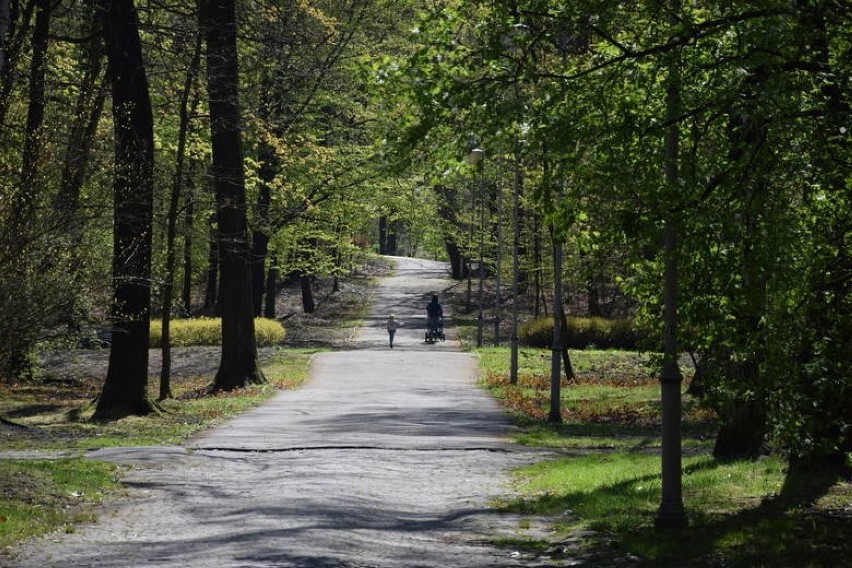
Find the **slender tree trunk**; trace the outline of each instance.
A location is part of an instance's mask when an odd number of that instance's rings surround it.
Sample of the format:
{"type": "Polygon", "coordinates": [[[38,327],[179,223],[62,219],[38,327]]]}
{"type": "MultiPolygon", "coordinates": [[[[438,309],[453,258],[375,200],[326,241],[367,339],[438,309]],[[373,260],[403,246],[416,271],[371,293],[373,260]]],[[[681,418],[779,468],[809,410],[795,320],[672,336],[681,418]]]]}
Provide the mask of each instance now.
{"type": "Polygon", "coordinates": [[[452,188],[442,185],[435,185],[434,190],[438,198],[438,215],[442,223],[445,247],[450,261],[452,278],[456,280],[461,280],[466,277],[465,268],[465,262],[458,245],[456,232],[459,225],[458,220],[457,209],[452,188]]]}
{"type": "Polygon", "coordinates": [[[194,167],[194,162],[190,161],[190,171],[187,176],[185,191],[185,215],[183,233],[184,244],[183,251],[183,281],[181,298],[182,298],[183,313],[187,317],[192,316],[192,295],[193,273],[193,257],[192,253],[194,230],[195,204],[195,196],[193,175],[194,167]]]}
{"type": "Polygon", "coordinates": [[[567,316],[563,302],[560,302],[561,341],[563,370],[567,381],[573,381],[576,377],[571,360],[568,344],[569,345],[568,327],[567,316]]]}
{"type": "Polygon", "coordinates": [[[6,52],[7,36],[11,23],[11,11],[10,0],[0,0],[0,78],[6,73],[6,52]]]}
{"type": "Polygon", "coordinates": [[[9,106],[10,97],[18,75],[14,71],[20,58],[22,48],[32,23],[32,18],[38,0],[27,0],[22,9],[19,2],[15,0],[9,4],[9,20],[3,43],[4,64],[3,71],[0,75],[0,131],[2,131],[9,106]]]}
{"type": "Polygon", "coordinates": [[[151,250],[153,207],[153,121],[147,79],[142,58],[137,17],[132,0],[99,0],[99,9],[104,18],[103,26],[112,90],[113,117],[115,133],[114,229],[112,326],[112,340],[107,375],[94,415],[95,419],[108,419],[133,414],[147,414],[151,408],[147,393],[150,310],[151,250]]]}
{"type": "Polygon", "coordinates": [[[387,251],[387,240],[388,224],[386,215],[381,215],[378,220],[379,242],[379,255],[385,255],[387,251]]]}
{"type": "MultiPolygon", "coordinates": [[[[29,75],[29,101],[24,134],[24,144],[20,176],[7,205],[14,214],[9,216],[4,238],[6,247],[17,257],[15,264],[11,269],[17,274],[16,278],[27,286],[38,269],[34,264],[30,252],[34,238],[33,229],[39,207],[38,201],[44,193],[44,183],[41,177],[41,167],[43,159],[43,128],[45,108],[45,57],[48,45],[50,6],[47,0],[38,0],[32,39],[32,52],[29,75]]],[[[6,370],[10,375],[20,377],[32,375],[34,368],[34,359],[31,353],[33,346],[32,341],[24,341],[21,334],[17,334],[12,343],[4,346],[8,353],[6,370]]]]}
{"type": "Polygon", "coordinates": [[[316,306],[312,287],[311,276],[304,274],[300,274],[299,278],[302,295],[303,313],[312,313],[316,310],[316,306]]]}
{"type": "Polygon", "coordinates": [[[533,261],[536,268],[534,275],[534,315],[537,319],[540,316],[544,302],[544,288],[542,284],[542,279],[543,271],[541,238],[538,215],[534,215],[533,224],[533,261]]]}
{"type": "Polygon", "coordinates": [[[218,231],[215,227],[215,223],[211,221],[208,239],[208,263],[206,285],[205,293],[204,308],[208,310],[212,308],[214,310],[214,314],[219,315],[218,297],[219,287],[219,243],[218,231]]]}
{"type": "Polygon", "coordinates": [[[216,192],[220,266],[219,308],[222,319],[222,357],[213,388],[219,390],[230,390],[265,380],[258,366],[252,299],[251,266],[240,117],[238,59],[237,50],[235,0],[208,0],[206,13],[208,88],[211,121],[212,165],[211,169],[216,192]]]}
{"type": "Polygon", "coordinates": [[[561,316],[562,310],[562,270],[563,250],[562,243],[555,231],[551,231],[552,235],[552,241],[554,276],[553,317],[554,324],[551,351],[550,409],[547,422],[554,423],[561,423],[561,357],[563,349],[563,336],[564,330],[561,316]]]}
{"type": "Polygon", "coordinates": [[[85,29],[91,36],[80,64],[85,67],[84,75],[75,106],[75,110],[64,157],[59,191],[53,205],[67,219],[76,219],[78,213],[80,195],[87,173],[87,167],[108,91],[107,79],[102,72],[103,52],[103,38],[100,27],[100,21],[95,12],[94,2],[90,0],[86,3],[87,15],[91,20],[85,29]]]}
{"type": "Polygon", "coordinates": [[[32,42],[32,53],[29,80],[29,101],[25,133],[20,185],[17,194],[12,200],[16,213],[14,220],[17,225],[12,234],[24,240],[32,225],[37,207],[36,200],[44,193],[41,187],[42,182],[40,178],[43,155],[44,136],[43,127],[45,108],[45,57],[47,52],[51,9],[49,0],[38,0],[32,42]]]}
{"type": "Polygon", "coordinates": [[[261,316],[266,280],[265,276],[269,241],[269,209],[271,201],[271,193],[269,185],[274,177],[274,172],[264,160],[260,169],[260,177],[261,181],[258,194],[255,213],[257,226],[252,235],[252,279],[253,291],[252,295],[253,305],[253,312],[255,316],[261,316]]]}
{"type": "Polygon", "coordinates": [[[264,317],[272,319],[276,317],[276,301],[278,269],[271,265],[267,271],[266,288],[264,313],[264,317]]]}
{"type": "Polygon", "coordinates": [[[512,277],[512,323],[510,357],[510,384],[517,384],[519,364],[519,297],[520,267],[519,263],[520,251],[520,226],[521,220],[520,197],[523,181],[519,158],[516,156],[513,162],[514,173],[513,188],[513,212],[512,277]]]}
{"type": "Polygon", "coordinates": [[[166,262],[162,294],[162,310],[161,341],[162,359],[159,388],[159,401],[172,397],[170,381],[171,375],[171,341],[170,334],[177,255],[176,246],[178,215],[179,204],[185,176],[186,146],[190,125],[190,99],[200,67],[202,43],[202,34],[198,33],[191,63],[186,75],[179,105],[179,119],[178,142],[176,153],[176,161],[167,216],[166,247],[166,262]]]}
{"type": "Polygon", "coordinates": [[[398,238],[400,230],[400,223],[397,219],[388,223],[388,231],[386,241],[386,254],[393,256],[398,256],[399,254],[398,242],[399,242],[398,238]]]}

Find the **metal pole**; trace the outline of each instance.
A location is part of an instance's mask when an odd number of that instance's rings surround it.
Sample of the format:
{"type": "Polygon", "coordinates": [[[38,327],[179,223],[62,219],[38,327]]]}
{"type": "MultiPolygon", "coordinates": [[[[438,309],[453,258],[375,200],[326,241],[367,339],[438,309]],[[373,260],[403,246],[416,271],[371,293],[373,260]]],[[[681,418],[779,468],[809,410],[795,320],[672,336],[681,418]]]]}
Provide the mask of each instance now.
{"type": "Polygon", "coordinates": [[[484,164],[481,160],[478,165],[479,169],[479,198],[480,216],[479,267],[478,300],[477,331],[477,348],[483,347],[483,332],[484,320],[483,316],[484,300],[484,241],[485,225],[484,186],[484,179],[483,174],[484,168],[484,164]]]}
{"type": "Polygon", "coordinates": [[[518,292],[519,270],[520,228],[520,197],[521,175],[517,147],[514,160],[513,205],[513,260],[512,303],[512,329],[510,363],[510,384],[516,384],[518,380],[518,357],[519,339],[518,335],[519,321],[519,305],[518,292]]]}
{"type": "Polygon", "coordinates": [[[551,349],[551,374],[550,407],[548,422],[555,423],[561,423],[561,364],[562,342],[561,305],[563,292],[562,287],[562,258],[563,254],[561,239],[554,228],[552,232],[553,244],[554,287],[553,306],[553,317],[554,321],[553,338],[551,349]]]}
{"type": "MultiPolygon", "coordinates": [[[[662,490],[661,503],[655,519],[655,528],[660,529],[683,529],[688,523],[682,499],[681,392],[682,376],[678,365],[677,324],[677,299],[678,277],[677,266],[678,244],[675,212],[669,212],[665,228],[664,259],[665,266],[663,287],[664,305],[664,353],[660,376],[661,386],[661,433],[662,443],[661,474],[662,490]]],[[[665,142],[665,175],[668,189],[673,191],[679,184],[679,126],[676,120],[680,112],[680,81],[678,56],[675,52],[669,60],[669,75],[667,87],[667,118],[670,123],[665,142]]],[[[674,27],[677,23],[680,10],[680,0],[670,0],[670,22],[674,27]]]]}
{"type": "Polygon", "coordinates": [[[496,266],[495,307],[494,338],[494,344],[497,348],[500,344],[500,328],[502,312],[501,291],[501,269],[502,247],[502,215],[503,211],[502,186],[499,182],[499,177],[495,175],[495,179],[497,184],[495,188],[498,203],[497,224],[496,266]]]}
{"type": "MultiPolygon", "coordinates": [[[[553,318],[554,324],[551,351],[551,377],[549,423],[561,423],[561,359],[563,343],[562,335],[568,331],[562,329],[562,319],[563,283],[562,276],[563,254],[562,232],[553,220],[550,226],[553,260],[553,318]]],[[[558,186],[556,198],[557,203],[561,202],[564,196],[564,167],[560,159],[558,186]]],[[[545,183],[549,183],[549,161],[545,152],[545,183]]]]}

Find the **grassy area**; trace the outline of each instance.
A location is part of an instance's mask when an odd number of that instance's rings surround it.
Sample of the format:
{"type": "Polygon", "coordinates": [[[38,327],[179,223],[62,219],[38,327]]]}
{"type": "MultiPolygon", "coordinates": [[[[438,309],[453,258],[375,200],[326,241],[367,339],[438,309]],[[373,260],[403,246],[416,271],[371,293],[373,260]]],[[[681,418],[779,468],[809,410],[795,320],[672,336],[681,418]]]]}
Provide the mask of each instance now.
{"type": "MultiPolygon", "coordinates": [[[[91,400],[99,385],[77,380],[53,384],[36,384],[0,385],[0,414],[15,415],[15,422],[26,427],[6,430],[0,438],[0,450],[61,450],[71,458],[34,460],[0,460],[0,550],[17,542],[57,530],[72,530],[75,524],[92,520],[94,508],[105,497],[118,492],[117,469],[111,465],[84,459],[78,455],[84,449],[113,446],[154,445],[178,444],[190,437],[266,400],[279,389],[295,388],[307,380],[310,357],[317,349],[279,349],[262,369],[269,383],[210,396],[206,393],[212,377],[202,375],[175,379],[172,387],[176,398],[160,402],[162,412],[146,417],[130,416],[117,421],[101,423],[89,420],[93,409],[91,400]]],[[[157,394],[152,384],[150,395],[153,399],[157,394]]]]}
{"type": "MultiPolygon", "coordinates": [[[[281,388],[295,388],[307,378],[310,357],[318,349],[277,349],[262,369],[269,383],[236,390],[209,395],[207,389],[213,378],[201,375],[174,378],[172,386],[173,398],[159,403],[161,412],[143,417],[131,416],[110,422],[92,422],[90,418],[94,410],[92,402],[100,387],[98,380],[80,380],[46,383],[21,383],[13,385],[0,385],[0,414],[14,418],[15,422],[26,427],[0,437],[0,449],[86,449],[111,446],[177,444],[203,429],[214,426],[266,400],[281,388]]],[[[149,394],[153,400],[157,395],[157,385],[152,381],[149,394]]]]}
{"type": "MultiPolygon", "coordinates": [[[[362,270],[339,282],[339,291],[333,291],[331,277],[314,283],[318,309],[313,314],[303,314],[300,288],[282,290],[278,298],[278,310],[287,327],[285,347],[266,348],[261,361],[267,384],[212,395],[208,391],[220,352],[216,349],[197,346],[217,343],[218,324],[216,320],[173,320],[172,344],[185,346],[173,350],[172,398],[159,403],[158,412],[145,417],[128,417],[112,422],[92,422],[93,402],[103,384],[106,351],[72,350],[43,354],[49,364],[38,381],[16,383],[0,382],[0,415],[13,422],[0,424],[0,451],[50,450],[64,459],[0,459],[0,549],[21,540],[59,529],[73,530],[74,523],[90,519],[99,500],[117,491],[117,470],[110,465],[82,459],[84,449],[114,446],[178,444],[192,436],[265,401],[279,389],[298,388],[308,377],[311,356],[318,351],[348,345],[354,327],[365,318],[377,277],[390,271],[390,265],[382,258],[366,258],[362,270]]],[[[285,334],[278,322],[257,319],[259,335],[266,343],[279,344],[285,334]]],[[[151,378],[149,395],[153,401],[158,395],[156,377],[151,378]]]]}
{"type": "MultiPolygon", "coordinates": [[[[516,441],[525,445],[558,448],[653,448],[659,446],[660,390],[649,355],[635,352],[586,350],[571,352],[571,360],[576,376],[570,383],[563,378],[561,388],[562,424],[546,424],[550,401],[550,350],[520,349],[519,354],[519,380],[515,386],[508,381],[509,363],[508,348],[484,348],[477,351],[483,373],[483,385],[502,401],[524,428],[516,436],[516,441]]],[[[698,449],[707,448],[715,435],[712,414],[700,408],[695,400],[684,393],[684,447],[698,449]]]]}
{"type": "Polygon", "coordinates": [[[713,416],[684,395],[684,423],[683,494],[691,527],[683,532],[655,532],[653,520],[661,499],[659,443],[659,387],[647,355],[615,351],[571,351],[572,361],[577,376],[574,382],[562,384],[563,425],[546,424],[549,400],[550,351],[523,349],[519,357],[520,369],[518,385],[508,384],[508,349],[479,349],[483,383],[513,415],[521,428],[516,437],[520,443],[566,451],[567,457],[541,462],[515,472],[516,499],[499,504],[499,508],[550,518],[555,531],[551,540],[577,541],[576,534],[584,535],[583,557],[618,546],[625,558],[632,555],[647,565],[668,567],[839,566],[852,554],[852,485],[835,472],[816,470],[805,475],[789,475],[786,462],[775,455],[755,461],[718,461],[711,456],[714,427],[713,416]]]}
{"type": "Polygon", "coordinates": [[[57,530],[74,531],[74,525],[93,520],[93,507],[105,498],[119,491],[116,467],[109,464],[80,459],[63,459],[59,460],[0,461],[0,551],[12,544],[57,530]]]}

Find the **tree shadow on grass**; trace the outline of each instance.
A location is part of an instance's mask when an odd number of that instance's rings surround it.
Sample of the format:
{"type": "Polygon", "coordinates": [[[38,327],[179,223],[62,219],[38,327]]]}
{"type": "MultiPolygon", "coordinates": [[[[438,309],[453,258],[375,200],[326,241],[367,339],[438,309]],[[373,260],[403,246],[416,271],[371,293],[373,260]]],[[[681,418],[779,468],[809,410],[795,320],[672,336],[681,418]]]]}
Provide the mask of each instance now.
{"type": "MultiPolygon", "coordinates": [[[[626,557],[638,556],[645,565],[680,567],[748,567],[761,566],[784,567],[834,567],[843,564],[852,554],[852,516],[847,508],[836,513],[815,507],[816,502],[841,480],[836,471],[815,470],[788,474],[779,494],[765,498],[756,506],[743,508],[732,515],[689,509],[688,499],[686,504],[691,526],[683,531],[655,531],[652,518],[659,495],[658,490],[652,495],[637,490],[659,481],[659,474],[640,475],[590,491],[580,491],[557,495],[547,494],[523,502],[523,509],[546,515],[564,515],[565,511],[588,513],[585,520],[590,528],[600,532],[601,539],[591,538],[585,554],[594,554],[597,547],[601,554],[614,546],[620,547],[626,557]]],[[[707,460],[683,468],[685,476],[704,470],[716,469],[726,462],[707,460]]]]}

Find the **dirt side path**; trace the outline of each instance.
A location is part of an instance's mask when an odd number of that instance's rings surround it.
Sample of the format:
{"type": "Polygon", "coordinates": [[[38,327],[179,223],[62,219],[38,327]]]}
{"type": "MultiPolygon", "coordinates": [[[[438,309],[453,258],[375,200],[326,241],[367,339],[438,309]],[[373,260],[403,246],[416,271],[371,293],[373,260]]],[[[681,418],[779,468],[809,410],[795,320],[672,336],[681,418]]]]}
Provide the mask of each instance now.
{"type": "Polygon", "coordinates": [[[506,471],[536,457],[505,442],[509,422],[494,402],[475,387],[476,365],[472,357],[458,352],[450,329],[446,343],[424,345],[422,313],[429,294],[448,285],[443,264],[398,258],[396,276],[382,280],[371,317],[357,338],[357,350],[319,354],[312,367],[312,378],[303,389],[279,393],[272,401],[181,447],[111,449],[95,452],[91,456],[131,466],[123,481],[130,487],[130,498],[102,514],[99,523],[70,534],[57,534],[19,549],[8,565],[17,568],[54,567],[491,567],[561,565],[494,544],[497,539],[537,538],[536,525],[513,515],[497,515],[489,506],[492,499],[505,494],[506,471]],[[394,350],[388,348],[383,323],[390,310],[405,322],[394,350]]]}

